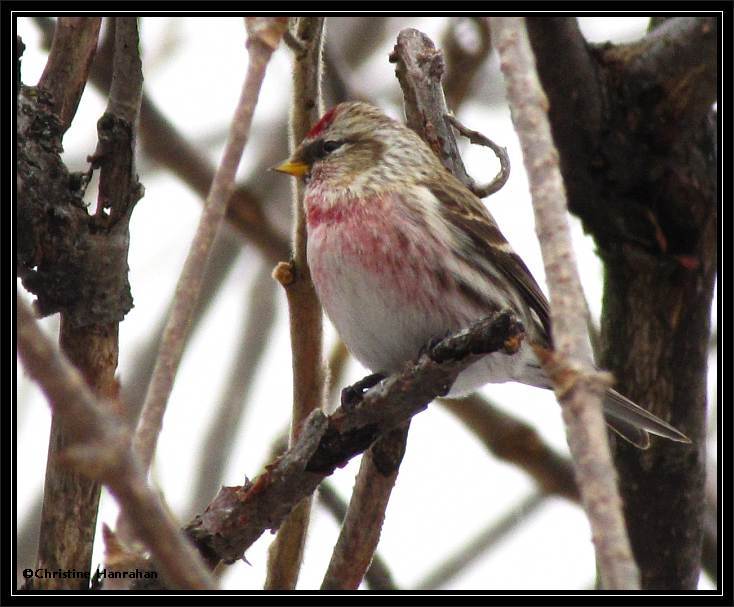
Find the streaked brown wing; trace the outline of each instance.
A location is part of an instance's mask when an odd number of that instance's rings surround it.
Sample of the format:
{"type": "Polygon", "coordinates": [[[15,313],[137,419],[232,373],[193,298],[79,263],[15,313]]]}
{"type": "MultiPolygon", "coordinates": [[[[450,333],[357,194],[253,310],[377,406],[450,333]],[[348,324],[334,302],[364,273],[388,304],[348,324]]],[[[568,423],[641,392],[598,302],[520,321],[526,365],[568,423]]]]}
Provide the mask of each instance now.
{"type": "Polygon", "coordinates": [[[521,293],[529,308],[537,314],[549,340],[551,335],[549,303],[528,268],[522,260],[512,249],[488,211],[477,197],[467,190],[460,182],[453,180],[437,181],[425,184],[442,204],[442,213],[446,220],[467,236],[479,255],[483,256],[509,280],[521,293]]]}

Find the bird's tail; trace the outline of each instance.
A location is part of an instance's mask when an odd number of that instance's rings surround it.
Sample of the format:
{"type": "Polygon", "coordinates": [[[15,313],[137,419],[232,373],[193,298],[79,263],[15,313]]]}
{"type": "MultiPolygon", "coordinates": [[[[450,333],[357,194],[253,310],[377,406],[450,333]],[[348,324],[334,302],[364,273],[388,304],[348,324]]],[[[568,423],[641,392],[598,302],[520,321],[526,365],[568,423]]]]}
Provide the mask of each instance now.
{"type": "Polygon", "coordinates": [[[661,436],[677,442],[690,443],[690,439],[674,427],[636,404],[616,391],[609,389],[606,394],[603,405],[607,423],[614,431],[625,439],[639,447],[645,449],[649,447],[649,433],[661,436]]]}

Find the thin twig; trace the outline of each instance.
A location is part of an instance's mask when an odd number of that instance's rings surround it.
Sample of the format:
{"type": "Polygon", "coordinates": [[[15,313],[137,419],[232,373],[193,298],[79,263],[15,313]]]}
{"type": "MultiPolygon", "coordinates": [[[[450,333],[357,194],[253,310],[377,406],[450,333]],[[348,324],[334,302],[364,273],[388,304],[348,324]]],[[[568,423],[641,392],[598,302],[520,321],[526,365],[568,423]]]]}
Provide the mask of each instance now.
{"type": "Polygon", "coordinates": [[[464,546],[446,559],[416,584],[415,590],[432,590],[442,588],[472,562],[496,545],[513,531],[540,507],[545,501],[547,494],[537,492],[531,494],[499,520],[493,521],[483,530],[478,533],[464,546]]]}
{"type": "Polygon", "coordinates": [[[96,51],[101,21],[100,17],[58,17],[53,32],[53,40],[46,65],[38,83],[38,88],[48,92],[53,100],[54,112],[60,120],[62,132],[66,131],[70,126],[88,79],[90,67],[96,51]]]}
{"type": "Polygon", "coordinates": [[[314,411],[305,422],[298,439],[283,456],[268,466],[263,474],[244,487],[224,487],[204,512],[187,525],[186,530],[212,568],[222,561],[230,563],[241,558],[245,550],[268,529],[277,529],[293,507],[305,497],[313,493],[323,478],[369,447],[376,439],[425,408],[436,396],[447,392],[458,374],[485,354],[501,350],[509,354],[516,352],[523,337],[521,326],[510,313],[504,312],[498,315],[478,322],[457,334],[447,338],[422,355],[416,364],[407,364],[404,370],[389,377],[366,393],[358,403],[346,410],[341,406],[332,416],[326,417],[319,411],[314,411]]]}
{"type": "Polygon", "coordinates": [[[565,193],[547,117],[547,100],[538,79],[524,23],[521,18],[498,17],[492,19],[492,33],[507,85],[507,94],[515,127],[519,136],[530,183],[536,222],[552,303],[553,336],[556,352],[542,357],[541,362],[553,380],[562,410],[583,504],[591,525],[602,587],[606,589],[639,589],[639,572],[633,558],[627,534],[600,402],[609,382],[594,370],[588,358],[588,348],[584,317],[583,293],[575,264],[566,214],[565,193]]]}
{"type": "Polygon", "coordinates": [[[234,179],[248,137],[253,114],[268,63],[283,31],[283,24],[280,18],[257,18],[256,22],[262,30],[249,32],[247,46],[249,58],[247,74],[233,119],[229,136],[221,161],[216,173],[194,239],[177,285],[175,299],[164,334],[156,363],[134,439],[134,446],[146,470],[150,467],[155,451],[165,409],[182,354],[192,315],[199,297],[203,274],[210,249],[226,211],[226,205],[234,189],[234,179]]]}
{"type": "Polygon", "coordinates": [[[461,123],[454,115],[447,114],[445,119],[464,136],[468,138],[472,144],[488,147],[494,152],[500,163],[500,170],[490,183],[483,185],[475,185],[474,192],[478,197],[483,198],[488,196],[498,191],[504,186],[508,179],[510,174],[510,162],[506,148],[500,146],[479,132],[468,128],[461,123]]]}
{"type": "Polygon", "coordinates": [[[221,485],[223,473],[236,441],[239,420],[243,417],[255,376],[262,360],[275,318],[275,287],[268,269],[264,266],[257,270],[247,296],[246,315],[243,319],[241,335],[228,376],[228,380],[215,417],[204,439],[198,476],[194,484],[189,511],[192,515],[212,499],[221,485]]]}
{"type": "MultiPolygon", "coordinates": [[[[299,180],[296,184],[293,201],[294,230],[293,243],[293,258],[290,264],[281,264],[273,274],[285,288],[288,303],[293,373],[293,403],[290,439],[291,445],[297,439],[302,423],[312,411],[324,408],[327,382],[323,358],[323,342],[322,311],[311,279],[306,257],[306,224],[303,207],[303,183],[299,180]]],[[[296,146],[321,115],[321,81],[323,34],[325,22],[324,17],[300,17],[295,26],[295,35],[303,50],[295,53],[293,98],[291,121],[291,143],[296,146]]],[[[281,528],[269,551],[266,589],[294,589],[298,578],[310,513],[311,498],[302,501],[281,528]]]]}
{"type": "Polygon", "coordinates": [[[139,536],[154,557],[156,566],[171,587],[190,589],[214,588],[213,581],[198,556],[167,514],[157,494],[146,484],[144,471],[130,448],[130,436],[123,421],[109,412],[109,406],[98,401],[79,373],[64,355],[42,332],[27,305],[17,295],[16,299],[17,309],[18,353],[26,370],[39,384],[54,412],[65,428],[69,441],[62,455],[65,465],[70,464],[105,484],[124,510],[139,536]]]}

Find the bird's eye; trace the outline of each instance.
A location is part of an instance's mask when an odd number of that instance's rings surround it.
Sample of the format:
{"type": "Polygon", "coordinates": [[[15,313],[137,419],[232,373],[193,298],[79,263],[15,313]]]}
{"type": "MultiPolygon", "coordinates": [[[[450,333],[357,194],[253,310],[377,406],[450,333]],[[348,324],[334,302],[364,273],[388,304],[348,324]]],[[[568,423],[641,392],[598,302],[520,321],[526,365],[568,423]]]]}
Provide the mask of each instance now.
{"type": "Polygon", "coordinates": [[[323,141],[322,148],[325,154],[328,154],[334,151],[343,145],[344,142],[338,141],[323,141]]]}

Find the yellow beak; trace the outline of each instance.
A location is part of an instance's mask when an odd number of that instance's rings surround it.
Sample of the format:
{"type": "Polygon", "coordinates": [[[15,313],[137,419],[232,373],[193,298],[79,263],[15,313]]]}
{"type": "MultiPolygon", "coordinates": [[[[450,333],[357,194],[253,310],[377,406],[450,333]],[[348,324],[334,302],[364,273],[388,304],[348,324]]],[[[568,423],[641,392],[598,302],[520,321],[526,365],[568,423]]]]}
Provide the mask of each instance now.
{"type": "Polygon", "coordinates": [[[300,162],[292,162],[288,160],[273,168],[273,170],[291,175],[297,177],[301,177],[308,173],[310,167],[306,163],[300,162]]]}

